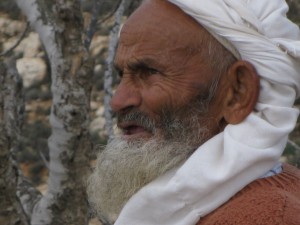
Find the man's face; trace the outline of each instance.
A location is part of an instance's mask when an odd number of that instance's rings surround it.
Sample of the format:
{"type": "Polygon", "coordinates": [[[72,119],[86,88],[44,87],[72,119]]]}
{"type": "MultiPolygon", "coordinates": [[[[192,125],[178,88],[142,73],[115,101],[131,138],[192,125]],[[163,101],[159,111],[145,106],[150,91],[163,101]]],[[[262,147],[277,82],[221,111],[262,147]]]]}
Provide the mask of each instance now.
{"type": "Polygon", "coordinates": [[[192,152],[204,142],[222,129],[219,123],[221,119],[221,92],[217,92],[212,98],[211,88],[216,80],[216,75],[207,59],[203,57],[203,32],[197,23],[188,17],[175,7],[163,1],[150,0],[146,2],[131,17],[123,27],[115,60],[116,67],[120,71],[121,81],[112,100],[111,105],[118,117],[118,125],[123,133],[110,142],[104,151],[98,156],[96,168],[89,180],[88,192],[91,203],[102,220],[113,222],[128,199],[142,187],[167,171],[178,166],[189,157],[192,152]]]}
{"type": "MultiPolygon", "coordinates": [[[[119,118],[118,125],[123,132],[123,138],[130,140],[146,139],[159,135],[164,138],[170,135],[166,133],[163,116],[168,114],[168,117],[176,115],[180,118],[186,118],[185,111],[189,110],[193,102],[203,102],[208,100],[210,88],[216,76],[209,63],[201,54],[203,46],[201,39],[202,32],[195,20],[187,19],[187,16],[174,7],[163,7],[163,1],[149,1],[144,4],[141,9],[132,16],[123,27],[120,38],[119,46],[116,55],[115,62],[116,66],[120,73],[121,81],[111,102],[112,109],[116,112],[119,118]],[[136,114],[141,113],[155,122],[155,123],[148,126],[135,119],[132,113],[136,114]],[[176,17],[169,16],[176,12],[176,17]]],[[[210,104],[208,108],[202,111],[197,117],[208,127],[208,131],[206,139],[220,131],[215,118],[220,114],[219,104],[210,104]]],[[[200,142],[195,144],[199,146],[200,142]]]]}

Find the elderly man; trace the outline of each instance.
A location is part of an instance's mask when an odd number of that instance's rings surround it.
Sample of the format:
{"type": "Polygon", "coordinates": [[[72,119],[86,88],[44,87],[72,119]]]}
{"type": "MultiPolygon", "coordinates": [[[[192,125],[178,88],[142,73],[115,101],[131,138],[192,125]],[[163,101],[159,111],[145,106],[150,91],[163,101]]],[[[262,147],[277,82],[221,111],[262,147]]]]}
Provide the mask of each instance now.
{"type": "Polygon", "coordinates": [[[230,225],[280,224],[293,225],[300,224],[300,172],[293,166],[277,163],[286,144],[289,132],[294,128],[299,111],[293,107],[294,101],[299,95],[300,85],[300,33],[298,27],[286,18],[287,4],[281,0],[146,0],[131,16],[122,29],[115,62],[121,81],[111,102],[112,109],[116,112],[118,119],[118,126],[123,133],[109,143],[106,148],[98,157],[96,169],[89,179],[88,192],[90,201],[100,219],[104,224],[127,225],[230,225]]]}

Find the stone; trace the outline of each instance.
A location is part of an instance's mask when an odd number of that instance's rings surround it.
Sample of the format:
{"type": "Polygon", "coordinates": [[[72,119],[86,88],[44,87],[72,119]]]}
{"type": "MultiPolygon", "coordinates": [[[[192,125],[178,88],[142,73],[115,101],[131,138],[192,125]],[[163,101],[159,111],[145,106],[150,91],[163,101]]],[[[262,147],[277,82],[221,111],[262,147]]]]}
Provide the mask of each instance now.
{"type": "Polygon", "coordinates": [[[41,44],[39,39],[39,35],[38,34],[34,32],[30,32],[28,36],[28,37],[25,38],[16,49],[16,51],[24,52],[23,53],[23,57],[25,58],[29,58],[36,57],[39,53],[41,48],[41,44]]]}
{"type": "Polygon", "coordinates": [[[34,84],[41,81],[45,78],[47,70],[47,67],[45,61],[40,58],[22,58],[18,60],[17,61],[17,69],[19,73],[23,80],[23,84],[25,88],[31,87],[34,84]]]}
{"type": "Polygon", "coordinates": [[[94,57],[98,55],[99,55],[99,54],[103,49],[107,47],[108,43],[108,38],[107,36],[103,36],[99,35],[97,36],[95,35],[92,40],[90,48],[91,55],[94,57]]]}
{"type": "MultiPolygon", "coordinates": [[[[41,55],[41,45],[38,34],[34,32],[30,32],[32,33],[29,33],[28,37],[24,38],[21,42],[14,50],[14,52],[18,54],[22,54],[23,58],[32,58],[41,55]]],[[[11,48],[18,40],[20,38],[15,36],[9,39],[4,42],[3,47],[4,51],[11,48]]]]}
{"type": "Polygon", "coordinates": [[[8,18],[2,17],[0,17],[0,33],[5,36],[5,35],[9,36],[13,36],[18,34],[21,31],[19,30],[24,30],[25,26],[24,27],[24,23],[21,22],[16,20],[12,20],[8,18]]]}
{"type": "Polygon", "coordinates": [[[95,133],[105,129],[105,119],[102,117],[97,117],[91,122],[90,127],[89,129],[91,133],[95,133]]]}
{"type": "Polygon", "coordinates": [[[96,116],[100,117],[98,116],[104,116],[104,112],[105,110],[104,106],[102,106],[98,107],[98,110],[96,112],[96,116]]]}

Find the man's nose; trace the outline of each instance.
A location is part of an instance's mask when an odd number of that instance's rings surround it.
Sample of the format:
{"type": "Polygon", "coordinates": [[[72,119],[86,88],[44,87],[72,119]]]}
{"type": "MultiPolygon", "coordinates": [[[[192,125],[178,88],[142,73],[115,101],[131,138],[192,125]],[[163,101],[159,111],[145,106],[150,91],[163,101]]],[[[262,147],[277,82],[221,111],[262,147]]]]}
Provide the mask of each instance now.
{"type": "Polygon", "coordinates": [[[113,111],[116,112],[120,112],[133,107],[138,107],[141,103],[142,99],[139,90],[131,85],[127,85],[126,82],[122,81],[121,82],[117,88],[116,92],[115,93],[112,98],[110,103],[113,111]]]}

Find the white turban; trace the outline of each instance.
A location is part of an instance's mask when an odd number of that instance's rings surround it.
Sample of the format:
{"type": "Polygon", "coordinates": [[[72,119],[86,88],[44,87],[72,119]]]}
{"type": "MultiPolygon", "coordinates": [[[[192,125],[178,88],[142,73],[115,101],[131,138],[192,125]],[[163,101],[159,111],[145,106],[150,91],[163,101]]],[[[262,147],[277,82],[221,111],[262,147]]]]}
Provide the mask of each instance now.
{"type": "Polygon", "coordinates": [[[277,163],[287,143],[288,135],[294,128],[298,115],[298,110],[292,107],[296,98],[300,94],[300,35],[299,28],[286,18],[287,4],[282,0],[169,0],[195,19],[229,50],[238,58],[249,62],[255,67],[260,77],[260,95],[254,111],[241,123],[237,125],[228,125],[223,132],[208,141],[198,148],[195,152],[182,166],[171,171],[148,184],[129,200],[122,211],[115,225],[194,225],[202,217],[216,209],[249,183],[262,176],[277,163]]]}

